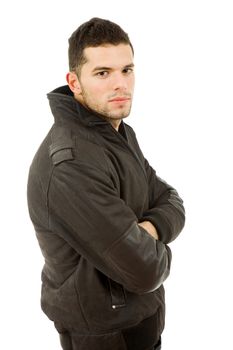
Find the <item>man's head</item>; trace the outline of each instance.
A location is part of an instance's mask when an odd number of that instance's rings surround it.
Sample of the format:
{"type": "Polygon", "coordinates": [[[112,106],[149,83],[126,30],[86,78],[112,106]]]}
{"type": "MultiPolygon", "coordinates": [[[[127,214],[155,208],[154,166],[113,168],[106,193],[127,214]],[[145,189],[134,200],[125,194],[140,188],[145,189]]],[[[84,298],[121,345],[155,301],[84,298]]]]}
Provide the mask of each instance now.
{"type": "Polygon", "coordinates": [[[134,85],[133,58],[133,48],[128,36],[118,25],[110,21],[97,18],[94,18],[89,21],[81,25],[71,36],[69,40],[69,65],[70,71],[67,75],[67,79],[69,86],[73,92],[76,99],[88,108],[100,114],[111,121],[116,121],[128,116],[130,112],[134,85]]]}

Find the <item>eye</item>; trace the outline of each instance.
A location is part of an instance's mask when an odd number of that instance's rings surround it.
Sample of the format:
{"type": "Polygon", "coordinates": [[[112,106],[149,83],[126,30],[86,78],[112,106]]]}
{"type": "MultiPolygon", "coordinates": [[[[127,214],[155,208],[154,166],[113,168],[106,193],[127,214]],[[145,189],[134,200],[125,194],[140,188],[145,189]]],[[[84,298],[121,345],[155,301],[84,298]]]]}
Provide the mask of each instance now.
{"type": "Polygon", "coordinates": [[[131,68],[124,68],[122,72],[127,75],[131,74],[132,72],[133,74],[133,69],[131,68]]]}
{"type": "Polygon", "coordinates": [[[109,74],[109,72],[107,71],[101,71],[99,72],[95,75],[101,78],[106,78],[109,74]]]}

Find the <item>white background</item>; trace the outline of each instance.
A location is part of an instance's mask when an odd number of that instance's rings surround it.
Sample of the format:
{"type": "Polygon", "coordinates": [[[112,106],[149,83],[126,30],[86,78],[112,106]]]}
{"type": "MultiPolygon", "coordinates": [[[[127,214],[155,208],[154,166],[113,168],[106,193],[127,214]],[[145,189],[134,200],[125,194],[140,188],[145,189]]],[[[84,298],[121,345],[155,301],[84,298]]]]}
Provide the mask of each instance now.
{"type": "Polygon", "coordinates": [[[136,77],[136,88],[133,109],[128,121],[135,129],[143,152],[159,175],[176,188],[184,200],[187,214],[186,226],[180,237],[170,245],[173,252],[173,265],[170,277],[165,284],[167,295],[167,322],[163,337],[163,350],[233,349],[232,324],[233,307],[232,268],[232,179],[232,128],[230,123],[233,115],[232,99],[233,87],[233,20],[232,1],[183,0],[139,1],[84,1],[9,1],[1,3],[0,15],[1,57],[0,73],[1,81],[1,146],[1,241],[0,344],[0,349],[55,350],[60,348],[58,338],[52,324],[40,310],[40,273],[43,261],[27,211],[26,188],[28,169],[34,153],[53,122],[45,94],[64,83],[67,70],[67,38],[83,22],[95,16],[109,19],[118,23],[128,32],[135,49],[136,77]]]}

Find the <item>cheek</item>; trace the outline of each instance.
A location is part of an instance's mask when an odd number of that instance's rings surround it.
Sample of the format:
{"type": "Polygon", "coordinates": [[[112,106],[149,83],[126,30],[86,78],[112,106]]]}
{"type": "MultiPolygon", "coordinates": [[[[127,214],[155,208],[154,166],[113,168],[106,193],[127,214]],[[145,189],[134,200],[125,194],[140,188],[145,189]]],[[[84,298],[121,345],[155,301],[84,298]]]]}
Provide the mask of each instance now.
{"type": "Polygon", "coordinates": [[[90,95],[92,98],[92,99],[100,101],[100,102],[105,100],[105,99],[108,94],[108,89],[107,84],[103,84],[103,82],[97,82],[91,86],[89,92],[90,90],[90,95]]]}
{"type": "Polygon", "coordinates": [[[129,85],[131,90],[133,91],[134,89],[135,82],[135,78],[133,75],[132,78],[130,80],[129,85]]]}

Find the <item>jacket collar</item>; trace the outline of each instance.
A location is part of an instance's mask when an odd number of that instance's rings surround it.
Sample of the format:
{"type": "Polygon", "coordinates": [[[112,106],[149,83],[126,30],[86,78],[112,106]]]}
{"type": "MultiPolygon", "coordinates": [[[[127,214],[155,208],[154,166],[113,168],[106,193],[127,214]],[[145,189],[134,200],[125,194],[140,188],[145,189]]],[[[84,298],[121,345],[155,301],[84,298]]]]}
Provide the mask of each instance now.
{"type": "Polygon", "coordinates": [[[109,122],[105,120],[98,114],[86,108],[75,99],[73,93],[70,89],[68,85],[66,85],[58,88],[47,94],[52,112],[56,121],[60,120],[64,120],[64,115],[66,119],[67,118],[73,118],[77,119],[87,126],[93,126],[101,124],[109,124],[109,122]]]}

